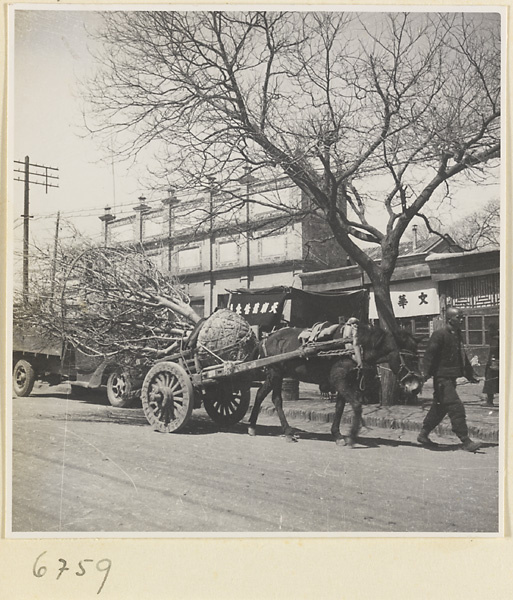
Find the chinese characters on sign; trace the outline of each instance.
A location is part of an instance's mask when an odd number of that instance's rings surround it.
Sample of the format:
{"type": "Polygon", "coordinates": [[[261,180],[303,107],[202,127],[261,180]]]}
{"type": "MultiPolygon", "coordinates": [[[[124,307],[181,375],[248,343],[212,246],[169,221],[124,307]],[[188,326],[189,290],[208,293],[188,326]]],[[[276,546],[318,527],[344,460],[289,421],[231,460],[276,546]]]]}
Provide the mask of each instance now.
{"type": "Polygon", "coordinates": [[[278,302],[262,302],[264,303],[256,302],[247,302],[242,304],[240,303],[233,303],[229,305],[229,309],[235,312],[240,315],[261,314],[278,314],[278,311],[280,303],[278,302]]]}
{"type": "Polygon", "coordinates": [[[280,291],[277,293],[233,293],[229,302],[228,308],[234,312],[244,317],[248,322],[251,325],[267,328],[271,328],[277,326],[282,318],[286,296],[286,291],[280,291]]]}
{"type": "MultiPolygon", "coordinates": [[[[409,302],[408,298],[407,298],[406,294],[400,294],[398,298],[398,302],[397,303],[400,308],[405,309],[409,302]]],[[[418,296],[419,301],[417,305],[429,305],[429,300],[428,302],[429,296],[425,292],[421,292],[418,296]]]]}
{"type": "Polygon", "coordinates": [[[399,307],[403,308],[403,309],[407,307],[408,301],[405,294],[401,294],[398,299],[398,303],[399,307]]]}
{"type": "MultiPolygon", "coordinates": [[[[411,317],[427,315],[435,315],[439,313],[440,308],[438,292],[436,287],[426,282],[420,284],[416,282],[406,282],[394,289],[395,285],[391,290],[391,298],[394,311],[396,317],[411,317]]],[[[377,310],[375,306],[374,292],[370,293],[370,305],[369,318],[377,318],[377,310]]]]}

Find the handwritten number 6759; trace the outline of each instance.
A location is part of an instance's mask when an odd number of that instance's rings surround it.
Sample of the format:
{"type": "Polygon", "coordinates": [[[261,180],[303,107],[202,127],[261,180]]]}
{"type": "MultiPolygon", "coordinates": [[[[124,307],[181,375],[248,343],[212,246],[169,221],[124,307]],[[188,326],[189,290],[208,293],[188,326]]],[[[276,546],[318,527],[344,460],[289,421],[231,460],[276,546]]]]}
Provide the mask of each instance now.
{"type": "MultiPolygon", "coordinates": [[[[104,572],[105,575],[101,584],[97,592],[99,595],[103,588],[110,571],[112,564],[111,560],[107,558],[99,560],[96,564],[96,569],[100,572],[104,572]]],[[[39,578],[44,576],[47,572],[48,568],[44,565],[38,565],[39,560],[48,552],[46,551],[37,556],[33,566],[33,575],[39,578]]],[[[87,573],[84,564],[90,562],[94,562],[93,559],[83,559],[78,563],[79,571],[75,572],[75,576],[83,576],[87,573]]],[[[65,559],[59,558],[58,560],[61,564],[56,579],[58,580],[64,572],[70,570],[65,559]]]]}

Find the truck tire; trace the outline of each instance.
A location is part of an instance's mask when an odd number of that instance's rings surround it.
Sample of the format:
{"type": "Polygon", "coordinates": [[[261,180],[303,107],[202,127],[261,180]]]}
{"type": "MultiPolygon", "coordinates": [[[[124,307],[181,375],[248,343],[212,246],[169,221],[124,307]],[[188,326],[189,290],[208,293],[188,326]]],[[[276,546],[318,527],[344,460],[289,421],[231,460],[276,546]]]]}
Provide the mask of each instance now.
{"type": "Polygon", "coordinates": [[[128,371],[124,369],[115,369],[108,377],[106,386],[107,390],[107,396],[109,401],[112,406],[121,408],[128,407],[134,402],[134,395],[132,392],[132,383],[130,375],[128,371]]]}
{"type": "Polygon", "coordinates": [[[33,388],[36,378],[35,371],[31,363],[23,359],[19,359],[15,365],[13,373],[13,389],[16,396],[21,397],[25,397],[29,396],[33,388]]]}

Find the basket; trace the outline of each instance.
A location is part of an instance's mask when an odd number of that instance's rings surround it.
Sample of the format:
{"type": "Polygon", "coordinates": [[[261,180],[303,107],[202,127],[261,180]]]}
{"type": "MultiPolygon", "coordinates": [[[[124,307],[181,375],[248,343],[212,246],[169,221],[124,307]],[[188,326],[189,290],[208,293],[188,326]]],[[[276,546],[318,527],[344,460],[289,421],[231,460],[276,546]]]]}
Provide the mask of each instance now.
{"type": "Polygon", "coordinates": [[[197,355],[199,363],[203,367],[220,364],[224,361],[244,361],[255,352],[257,344],[257,338],[247,321],[240,315],[228,309],[220,309],[207,318],[200,331],[197,340],[197,355]]]}

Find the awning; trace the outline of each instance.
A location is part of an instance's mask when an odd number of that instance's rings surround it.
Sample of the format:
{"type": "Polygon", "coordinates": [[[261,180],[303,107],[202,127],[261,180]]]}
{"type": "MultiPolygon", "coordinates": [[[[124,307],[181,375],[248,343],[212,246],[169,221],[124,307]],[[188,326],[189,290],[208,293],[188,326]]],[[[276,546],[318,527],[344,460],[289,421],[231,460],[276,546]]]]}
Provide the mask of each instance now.
{"type": "Polygon", "coordinates": [[[348,292],[333,292],[323,293],[307,292],[300,289],[281,287],[251,290],[241,289],[231,291],[229,308],[244,316],[251,325],[258,325],[267,329],[278,325],[283,315],[283,309],[286,301],[290,301],[290,316],[287,315],[291,326],[302,327],[311,327],[315,322],[326,321],[338,323],[340,318],[347,319],[354,316],[366,322],[368,318],[368,293],[365,289],[348,292]]]}

